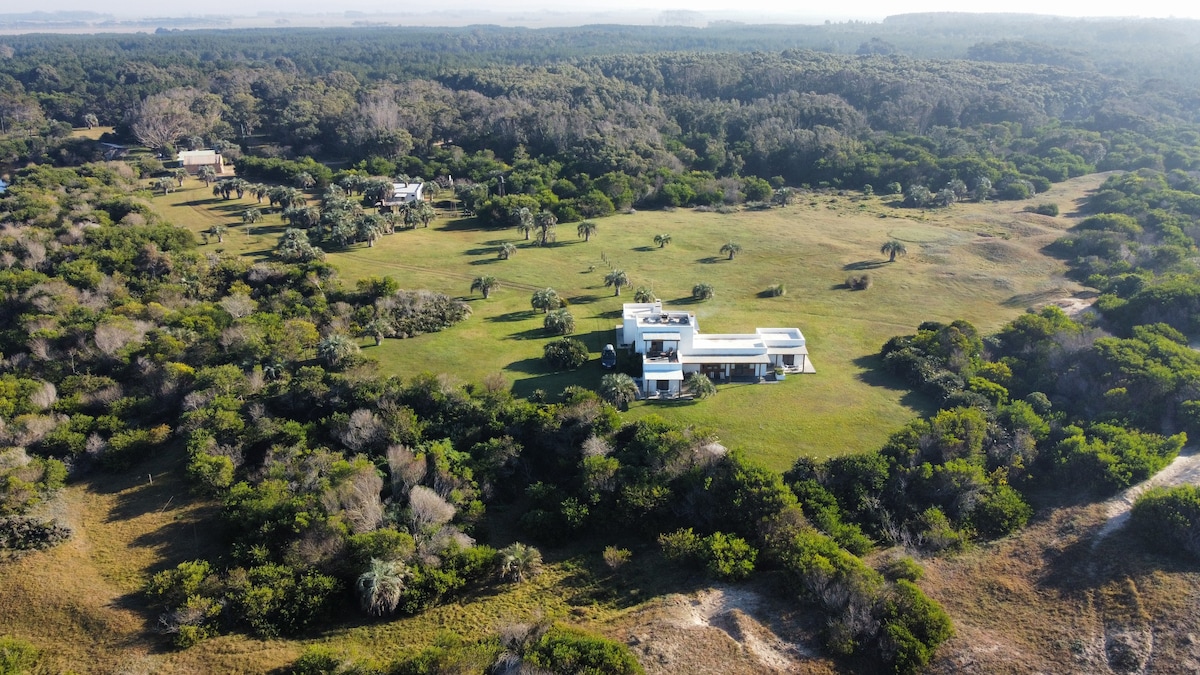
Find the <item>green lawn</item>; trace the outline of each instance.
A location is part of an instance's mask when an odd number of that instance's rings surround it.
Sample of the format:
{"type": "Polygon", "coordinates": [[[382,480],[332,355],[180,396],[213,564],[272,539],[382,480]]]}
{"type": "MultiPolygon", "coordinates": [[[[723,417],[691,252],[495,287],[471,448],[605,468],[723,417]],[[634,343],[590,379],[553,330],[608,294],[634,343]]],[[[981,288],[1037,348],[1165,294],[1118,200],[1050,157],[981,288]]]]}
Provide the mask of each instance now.
{"type": "MultiPolygon", "coordinates": [[[[523,397],[540,388],[553,397],[567,384],[599,385],[599,349],[612,341],[622,302],[631,299],[632,287],[618,297],[602,283],[610,265],[625,270],[635,286],[647,285],[669,306],[695,312],[703,332],[752,332],[756,326],[797,326],[805,333],[816,374],[793,376],[778,384],[722,386],[713,400],[671,404],[634,404],[629,417],[655,414],[715,429],[726,446],[743,449],[763,465],[783,470],[799,455],[830,456],[873,449],[928,403],[877,371],[874,355],[890,336],[914,331],[921,321],[966,318],[986,330],[994,329],[1033,303],[1068,296],[1078,288],[1061,277],[1063,266],[1039,251],[1072,222],[1021,213],[1022,203],[964,204],[945,210],[924,212],[892,208],[885,198],[822,195],[809,197],[786,209],[725,215],[687,210],[643,212],[600,219],[598,233],[587,243],[575,236],[575,223],[558,226],[558,242],[539,249],[510,229],[486,229],[444,213],[431,227],[384,236],[373,249],[362,245],[329,256],[349,285],[366,276],[391,275],[405,288],[426,288],[466,298],[475,312],[469,320],[441,333],[363,347],[386,374],[412,375],[427,369],[469,382],[500,372],[523,397]],[[594,353],[592,362],[574,373],[548,373],[539,359],[548,337],[541,328],[542,316],[528,307],[531,291],[548,285],[567,298],[577,321],[577,333],[594,353]],[[468,292],[473,278],[488,273],[502,282],[488,301],[468,292]],[[891,237],[905,242],[909,254],[890,264],[878,249],[891,237]],[[702,280],[715,286],[715,299],[692,303],[690,288],[702,280]],[[863,292],[843,287],[847,275],[870,273],[873,287],[863,292]],[[507,240],[519,245],[512,260],[497,260],[494,249],[507,240]],[[760,298],[759,293],[776,282],[787,285],[786,297],[760,298]],[[717,252],[730,239],[744,250],[731,262],[717,252]],[[670,233],[673,242],[661,249],[652,243],[657,233],[670,233]]],[[[246,233],[239,214],[255,200],[218,200],[199,182],[189,180],[184,190],[152,200],[171,221],[199,232],[216,222],[230,227],[223,243],[211,242],[201,248],[266,258],[283,226],[275,213],[246,233]]],[[[1103,177],[1091,176],[1060,185],[1036,201],[1060,200],[1065,210],[1103,177]]]]}

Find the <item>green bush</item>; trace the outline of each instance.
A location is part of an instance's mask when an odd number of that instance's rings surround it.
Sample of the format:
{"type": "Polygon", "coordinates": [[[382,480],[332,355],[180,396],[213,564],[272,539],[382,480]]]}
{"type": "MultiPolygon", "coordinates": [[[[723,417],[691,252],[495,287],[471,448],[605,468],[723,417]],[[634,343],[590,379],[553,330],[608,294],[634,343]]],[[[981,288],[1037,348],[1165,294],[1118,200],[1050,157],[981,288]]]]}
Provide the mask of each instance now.
{"type": "Polygon", "coordinates": [[[1189,484],[1170,488],[1154,488],[1141,495],[1134,504],[1129,523],[1130,529],[1140,535],[1151,545],[1165,552],[1171,553],[1181,550],[1200,558],[1200,488],[1189,484]]]}
{"type": "Polygon", "coordinates": [[[1007,484],[1000,484],[992,487],[981,493],[975,506],[970,515],[971,522],[979,534],[985,537],[992,538],[1003,536],[1022,528],[1032,515],[1032,509],[1017,491],[1007,484]]]}
{"type": "Polygon", "coordinates": [[[736,580],[746,579],[753,572],[758,552],[743,539],[734,535],[728,535],[717,532],[704,539],[703,544],[706,567],[709,573],[721,579],[736,580]]]}
{"type": "Polygon", "coordinates": [[[902,675],[920,672],[930,661],[937,647],[954,634],[950,619],[942,607],[923,593],[917,586],[906,580],[898,580],[885,603],[883,615],[883,632],[880,642],[881,657],[890,667],[892,672],[902,675]]]}
{"type": "Polygon", "coordinates": [[[888,580],[893,581],[905,580],[911,582],[919,581],[924,575],[924,569],[913,558],[906,556],[894,558],[883,565],[880,571],[888,580]]]}
{"type": "Polygon", "coordinates": [[[556,625],[550,629],[526,650],[524,660],[528,665],[561,675],[639,675],[645,672],[626,645],[573,628],[556,625]]]}
{"type": "Polygon", "coordinates": [[[18,638],[6,636],[0,636],[0,675],[27,675],[38,672],[42,672],[39,666],[39,651],[31,644],[18,638]]]}
{"type": "Polygon", "coordinates": [[[1025,211],[1042,215],[1054,217],[1058,216],[1060,212],[1058,205],[1053,203],[1044,203],[1034,206],[1029,206],[1025,207],[1025,211]]]}
{"type": "Polygon", "coordinates": [[[582,341],[570,338],[564,338],[549,342],[544,347],[544,359],[551,368],[556,371],[577,369],[588,360],[588,350],[582,341]]]}

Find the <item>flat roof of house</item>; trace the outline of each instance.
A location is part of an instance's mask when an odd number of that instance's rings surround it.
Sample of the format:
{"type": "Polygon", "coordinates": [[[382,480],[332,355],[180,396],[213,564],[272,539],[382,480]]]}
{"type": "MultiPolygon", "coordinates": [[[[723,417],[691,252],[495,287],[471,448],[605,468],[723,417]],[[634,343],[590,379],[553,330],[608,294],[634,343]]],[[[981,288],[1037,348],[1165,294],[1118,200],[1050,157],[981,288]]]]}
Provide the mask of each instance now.
{"type": "Polygon", "coordinates": [[[674,370],[670,371],[647,371],[643,373],[643,378],[649,380],[653,380],[657,381],[662,380],[669,381],[673,380],[682,381],[684,378],[683,374],[681,370],[674,370]]]}
{"type": "Polygon", "coordinates": [[[681,363],[699,364],[770,364],[770,357],[764,353],[762,354],[738,355],[680,355],[679,359],[681,363]]]}
{"type": "Polygon", "coordinates": [[[692,349],[728,349],[732,348],[745,349],[767,349],[760,336],[756,335],[710,334],[698,334],[693,337],[692,349]]]}
{"type": "Polygon", "coordinates": [[[789,354],[796,355],[807,355],[809,350],[804,346],[793,347],[789,346],[790,347],[768,347],[768,354],[781,354],[785,355],[789,354]]]}
{"type": "Polygon", "coordinates": [[[219,154],[214,150],[196,150],[192,151],[182,151],[178,153],[178,160],[185,163],[208,162],[217,162],[220,158],[219,154]]]}

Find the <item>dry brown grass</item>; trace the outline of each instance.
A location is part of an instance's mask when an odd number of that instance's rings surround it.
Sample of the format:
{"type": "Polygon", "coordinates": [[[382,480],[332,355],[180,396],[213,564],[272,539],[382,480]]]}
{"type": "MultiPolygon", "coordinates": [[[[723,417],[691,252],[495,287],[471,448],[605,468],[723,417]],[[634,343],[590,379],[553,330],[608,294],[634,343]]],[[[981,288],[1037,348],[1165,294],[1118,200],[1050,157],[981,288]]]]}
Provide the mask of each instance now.
{"type": "Polygon", "coordinates": [[[1058,509],[1015,537],[970,551],[953,559],[925,560],[927,575],[921,586],[949,610],[958,634],[939,651],[932,673],[1098,673],[1143,672],[1193,673],[1200,670],[1200,603],[1200,573],[1193,562],[1149,553],[1142,542],[1123,530],[1095,545],[1094,538],[1106,518],[1101,507],[1096,505],[1058,509]]]}

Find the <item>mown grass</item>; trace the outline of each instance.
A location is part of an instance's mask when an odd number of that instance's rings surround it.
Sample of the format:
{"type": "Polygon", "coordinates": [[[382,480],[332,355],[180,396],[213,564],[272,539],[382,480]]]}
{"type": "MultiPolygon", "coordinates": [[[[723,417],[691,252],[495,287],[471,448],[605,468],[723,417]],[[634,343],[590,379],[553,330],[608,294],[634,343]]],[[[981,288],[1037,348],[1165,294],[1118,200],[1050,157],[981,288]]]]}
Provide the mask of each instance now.
{"type": "MultiPolygon", "coordinates": [[[[568,384],[599,385],[598,351],[613,338],[622,302],[631,300],[632,287],[617,298],[602,282],[610,266],[625,270],[635,286],[647,286],[669,306],[695,312],[704,332],[751,332],[757,326],[797,326],[805,333],[817,372],[769,385],[724,385],[713,400],[673,404],[634,404],[630,418],[654,414],[716,430],[726,445],[742,449],[765,466],[783,470],[800,455],[821,457],[871,450],[915,414],[926,411],[927,402],[878,370],[875,355],[888,337],[914,331],[921,321],[967,319],[986,331],[996,328],[1033,303],[1068,296],[1078,287],[1062,278],[1063,266],[1040,251],[1073,221],[1021,213],[1022,203],[961,204],[942,211],[895,209],[887,199],[814,194],[787,208],[725,215],[684,210],[619,215],[598,220],[599,232],[587,243],[576,237],[574,223],[558,226],[558,242],[537,248],[511,229],[480,228],[475,221],[443,215],[429,227],[383,237],[372,249],[361,244],[328,256],[349,285],[367,276],[389,275],[406,288],[426,288],[466,298],[474,312],[471,319],[444,332],[374,346],[364,339],[364,353],[378,360],[381,372],[406,376],[429,370],[472,382],[500,372],[523,397],[541,389],[553,398],[568,384]],[[551,373],[541,363],[542,346],[551,338],[541,327],[542,316],[528,307],[531,291],[548,285],[567,298],[577,321],[577,334],[595,354],[592,361],[576,373],[551,373]],[[469,292],[473,277],[495,275],[502,285],[486,300],[469,292]],[[909,253],[890,264],[878,249],[892,237],[905,242],[909,253]],[[712,301],[692,302],[690,288],[703,280],[717,290],[712,301]],[[848,275],[870,274],[871,289],[853,292],[844,285],[848,275]],[[519,252],[509,260],[498,260],[495,251],[504,242],[516,243],[519,252]],[[732,262],[718,251],[730,239],[744,249],[732,262]],[[766,287],[781,283],[788,289],[784,297],[761,297],[766,287]],[[655,233],[671,233],[673,242],[661,249],[652,243],[655,233]]],[[[256,201],[215,199],[199,182],[189,181],[185,190],[152,199],[171,221],[199,232],[218,222],[230,228],[222,244],[213,240],[203,248],[266,259],[284,226],[276,213],[247,231],[239,215],[256,201]]],[[[1039,200],[1055,199],[1067,207],[1102,178],[1091,176],[1058,186],[1039,200]]]]}

